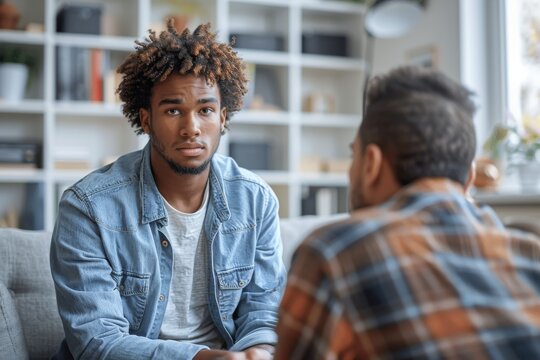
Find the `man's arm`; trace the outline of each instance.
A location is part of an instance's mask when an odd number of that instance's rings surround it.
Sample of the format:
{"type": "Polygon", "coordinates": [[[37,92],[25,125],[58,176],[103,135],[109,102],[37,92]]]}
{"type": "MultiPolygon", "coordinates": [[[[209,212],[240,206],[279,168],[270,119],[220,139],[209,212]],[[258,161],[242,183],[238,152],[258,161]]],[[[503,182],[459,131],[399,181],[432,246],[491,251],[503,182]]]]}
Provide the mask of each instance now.
{"type": "Polygon", "coordinates": [[[180,356],[189,359],[202,349],[208,347],[172,341],[155,340],[129,334],[129,324],[124,315],[121,298],[116,284],[111,275],[112,270],[101,243],[99,232],[95,222],[91,218],[89,208],[73,191],[67,190],[60,203],[59,213],[53,234],[51,246],[51,268],[56,291],[59,313],[63,323],[67,343],[75,359],[99,359],[103,358],[126,359],[172,359],[180,356]]]}
{"type": "Polygon", "coordinates": [[[277,324],[278,309],[282,296],[286,279],[286,271],[282,259],[282,247],[279,226],[278,203],[274,194],[268,189],[268,198],[264,208],[261,221],[258,227],[256,250],[253,275],[250,282],[243,290],[240,301],[235,312],[237,316],[235,321],[236,325],[235,343],[230,350],[236,351],[263,344],[274,345],[277,339],[275,328],[277,324]]]}

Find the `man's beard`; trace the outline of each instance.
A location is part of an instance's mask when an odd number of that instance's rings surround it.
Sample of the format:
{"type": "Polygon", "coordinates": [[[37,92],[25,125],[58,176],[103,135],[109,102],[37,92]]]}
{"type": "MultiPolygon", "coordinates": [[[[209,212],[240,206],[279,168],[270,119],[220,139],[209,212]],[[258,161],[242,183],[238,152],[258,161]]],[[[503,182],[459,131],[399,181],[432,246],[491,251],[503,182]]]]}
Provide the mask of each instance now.
{"type": "Polygon", "coordinates": [[[167,163],[171,170],[180,175],[198,175],[207,169],[214,155],[215,151],[211,154],[211,156],[200,165],[196,167],[186,167],[179,164],[174,161],[166,155],[164,145],[157,138],[152,129],[150,132],[150,141],[152,146],[163,160],[167,163]]]}

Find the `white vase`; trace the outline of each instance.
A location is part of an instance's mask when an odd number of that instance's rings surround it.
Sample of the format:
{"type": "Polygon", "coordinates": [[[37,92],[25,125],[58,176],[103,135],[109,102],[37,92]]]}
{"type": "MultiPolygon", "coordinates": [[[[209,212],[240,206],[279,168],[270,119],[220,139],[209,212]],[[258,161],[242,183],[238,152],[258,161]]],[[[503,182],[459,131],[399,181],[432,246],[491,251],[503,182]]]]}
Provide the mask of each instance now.
{"type": "Polygon", "coordinates": [[[514,164],[517,168],[521,188],[523,192],[538,192],[538,186],[540,183],[540,162],[531,161],[518,164],[514,164]]]}
{"type": "Polygon", "coordinates": [[[16,102],[24,99],[25,92],[28,75],[28,68],[26,65],[18,63],[0,63],[0,101],[12,102],[16,102]]]}

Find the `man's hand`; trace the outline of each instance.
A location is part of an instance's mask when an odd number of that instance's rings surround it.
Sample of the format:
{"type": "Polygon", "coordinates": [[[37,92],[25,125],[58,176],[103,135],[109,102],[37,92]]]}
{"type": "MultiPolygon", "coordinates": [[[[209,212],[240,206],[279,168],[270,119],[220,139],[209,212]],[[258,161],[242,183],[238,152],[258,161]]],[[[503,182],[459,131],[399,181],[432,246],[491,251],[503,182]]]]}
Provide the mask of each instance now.
{"type": "Polygon", "coordinates": [[[273,360],[274,347],[270,345],[262,344],[261,345],[257,345],[247,349],[241,352],[233,352],[221,350],[203,350],[197,353],[194,360],[273,360]]]}

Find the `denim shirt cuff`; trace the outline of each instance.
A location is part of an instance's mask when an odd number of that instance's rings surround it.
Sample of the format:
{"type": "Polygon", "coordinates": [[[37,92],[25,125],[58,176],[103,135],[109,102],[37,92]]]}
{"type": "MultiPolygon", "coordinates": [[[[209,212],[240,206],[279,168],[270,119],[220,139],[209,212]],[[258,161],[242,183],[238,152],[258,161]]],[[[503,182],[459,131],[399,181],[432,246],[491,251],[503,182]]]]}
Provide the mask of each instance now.
{"type": "Polygon", "coordinates": [[[268,329],[263,329],[251,333],[244,337],[234,344],[229,350],[232,351],[242,351],[248,348],[256,345],[263,344],[275,345],[277,342],[277,335],[275,331],[268,329]]]}

